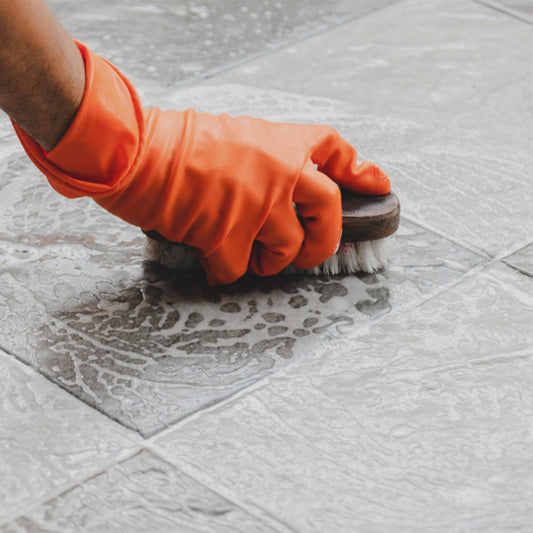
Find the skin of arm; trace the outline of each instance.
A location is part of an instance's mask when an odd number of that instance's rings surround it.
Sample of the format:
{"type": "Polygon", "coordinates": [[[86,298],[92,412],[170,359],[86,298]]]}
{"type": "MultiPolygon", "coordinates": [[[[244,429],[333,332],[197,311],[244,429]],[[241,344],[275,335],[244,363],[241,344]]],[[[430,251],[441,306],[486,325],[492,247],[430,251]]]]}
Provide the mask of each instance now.
{"type": "Polygon", "coordinates": [[[12,119],[38,142],[44,150],[49,151],[57,144],[71,123],[82,101],[85,85],[85,73],[83,61],[78,49],[72,39],[64,28],[55,18],[44,0],[0,0],[0,106],[12,119]]]}

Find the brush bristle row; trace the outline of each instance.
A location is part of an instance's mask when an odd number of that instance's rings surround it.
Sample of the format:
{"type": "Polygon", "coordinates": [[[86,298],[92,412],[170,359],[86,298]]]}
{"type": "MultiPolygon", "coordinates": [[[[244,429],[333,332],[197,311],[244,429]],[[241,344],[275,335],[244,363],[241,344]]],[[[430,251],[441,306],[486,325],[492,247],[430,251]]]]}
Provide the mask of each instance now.
{"type": "MultiPolygon", "coordinates": [[[[311,275],[324,275],[348,274],[362,271],[369,273],[375,272],[384,266],[388,260],[390,253],[390,237],[377,240],[354,243],[341,243],[338,252],[313,269],[300,270],[290,266],[285,269],[285,273],[305,273],[311,275]]],[[[182,271],[189,271],[201,268],[199,263],[190,247],[175,243],[165,243],[147,238],[146,247],[146,252],[149,259],[173,270],[182,271]]]]}

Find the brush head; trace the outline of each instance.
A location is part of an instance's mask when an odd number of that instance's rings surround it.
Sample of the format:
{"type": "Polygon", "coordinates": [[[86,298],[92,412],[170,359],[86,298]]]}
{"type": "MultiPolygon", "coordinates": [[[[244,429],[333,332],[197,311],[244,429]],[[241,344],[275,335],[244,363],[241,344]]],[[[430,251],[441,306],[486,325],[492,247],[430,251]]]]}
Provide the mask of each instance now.
{"type": "Polygon", "coordinates": [[[343,231],[341,242],[348,243],[377,240],[390,236],[398,229],[400,217],[400,205],[398,197],[393,193],[380,196],[367,196],[354,193],[346,190],[342,190],[342,199],[343,231]]]}
{"type": "MultiPolygon", "coordinates": [[[[300,270],[290,266],[285,269],[285,273],[303,273],[312,275],[363,272],[374,272],[385,266],[390,254],[390,236],[398,229],[400,217],[400,205],[398,197],[392,193],[381,196],[368,196],[358,194],[342,189],[343,231],[341,241],[338,251],[323,263],[312,269],[300,270]]],[[[173,270],[182,271],[196,270],[201,267],[191,248],[184,244],[171,242],[154,230],[142,231],[147,235],[146,252],[149,259],[173,270]]]]}

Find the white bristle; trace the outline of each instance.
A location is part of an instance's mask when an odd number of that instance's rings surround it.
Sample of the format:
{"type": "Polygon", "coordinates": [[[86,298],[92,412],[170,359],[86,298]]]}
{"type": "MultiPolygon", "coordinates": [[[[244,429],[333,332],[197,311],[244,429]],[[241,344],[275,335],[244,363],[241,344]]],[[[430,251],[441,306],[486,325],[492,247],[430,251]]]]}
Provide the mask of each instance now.
{"type": "Polygon", "coordinates": [[[356,251],[359,263],[361,270],[368,272],[373,272],[378,269],[380,265],[379,261],[375,257],[373,245],[372,241],[365,241],[356,244],[356,251]]]}
{"type": "MultiPolygon", "coordinates": [[[[386,264],[390,255],[390,247],[391,237],[370,241],[354,243],[341,243],[338,252],[313,269],[299,270],[292,266],[287,267],[283,272],[290,273],[304,273],[310,275],[334,275],[344,273],[354,273],[360,271],[370,273],[376,272],[386,264]]],[[[189,271],[201,268],[199,263],[190,247],[175,243],[165,243],[147,238],[145,250],[149,260],[156,262],[170,269],[180,271],[189,271]]]]}
{"type": "Polygon", "coordinates": [[[343,266],[343,270],[346,272],[356,272],[361,270],[359,263],[358,255],[356,245],[353,243],[342,243],[338,252],[341,258],[341,262],[343,266]]]}

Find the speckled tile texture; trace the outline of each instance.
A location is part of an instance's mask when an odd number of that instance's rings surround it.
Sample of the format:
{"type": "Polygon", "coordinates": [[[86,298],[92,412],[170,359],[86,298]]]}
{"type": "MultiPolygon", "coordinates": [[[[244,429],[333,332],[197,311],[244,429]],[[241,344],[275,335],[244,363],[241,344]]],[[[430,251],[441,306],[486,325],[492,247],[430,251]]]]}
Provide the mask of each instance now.
{"type": "Polygon", "coordinates": [[[526,275],[533,277],[533,244],[529,245],[519,250],[505,259],[506,263],[516,268],[526,275]]]}
{"type": "Polygon", "coordinates": [[[126,532],[133,533],[197,531],[211,531],[233,533],[272,532],[279,531],[279,526],[275,529],[256,517],[252,516],[148,451],[144,451],[54,499],[3,527],[2,533],[36,532],[83,532],[106,533],[126,532]]]}
{"type": "Polygon", "coordinates": [[[398,0],[331,0],[326,4],[319,0],[309,0],[305,2],[265,0],[251,2],[244,0],[209,0],[182,2],[174,0],[111,2],[103,0],[78,0],[74,10],[72,0],[50,0],[49,5],[73,36],[81,40],[97,52],[104,55],[125,71],[140,86],[145,95],[153,96],[164,89],[200,76],[223,70],[233,65],[323,30],[347,20],[361,16],[393,3],[398,0]]]}
{"type": "Polygon", "coordinates": [[[266,384],[156,440],[156,445],[164,454],[194,466],[202,480],[218,479],[229,487],[239,486],[249,502],[260,503],[298,531],[527,531],[533,511],[533,393],[530,387],[533,377],[533,282],[498,264],[469,277],[409,312],[393,313],[364,334],[344,342],[321,357],[312,357],[266,384]]]}
{"type": "Polygon", "coordinates": [[[476,0],[479,2],[507,14],[533,24],[533,3],[529,0],[476,0]]]}
{"type": "Polygon", "coordinates": [[[229,287],[209,289],[201,273],[174,273],[147,260],[143,233],[106,213],[88,199],[68,200],[56,194],[24,155],[4,114],[0,121],[0,532],[164,532],[184,531],[371,532],[529,531],[533,518],[533,187],[532,132],[533,46],[528,3],[517,1],[433,0],[298,2],[190,1],[118,2],[49,0],[52,8],[70,32],[116,63],[132,78],[145,101],[162,107],[253,115],[279,121],[328,123],[336,127],[364,157],[379,162],[389,173],[402,204],[402,220],[389,266],[372,276],[246,278],[229,287]]]}
{"type": "Polygon", "coordinates": [[[141,444],[138,435],[111,421],[66,393],[29,368],[17,362],[8,354],[0,350],[0,517],[12,513],[32,502],[80,481],[118,459],[126,452],[136,449],[141,444]]]}
{"type": "Polygon", "coordinates": [[[141,265],[142,253],[128,255],[117,252],[112,255],[80,246],[54,247],[60,257],[39,253],[34,248],[19,246],[12,251],[14,264],[20,255],[29,256],[24,262],[1,270],[0,345],[10,345],[22,360],[36,367],[53,381],[125,425],[150,435],[187,415],[228,396],[270,374],[294,359],[305,358],[330,338],[344,334],[456,278],[473,266],[482,262],[481,258],[407,221],[396,239],[397,254],[387,271],[375,275],[326,277],[287,276],[264,280],[249,278],[227,288],[209,289],[202,275],[174,274],[151,264],[141,265]]]}

